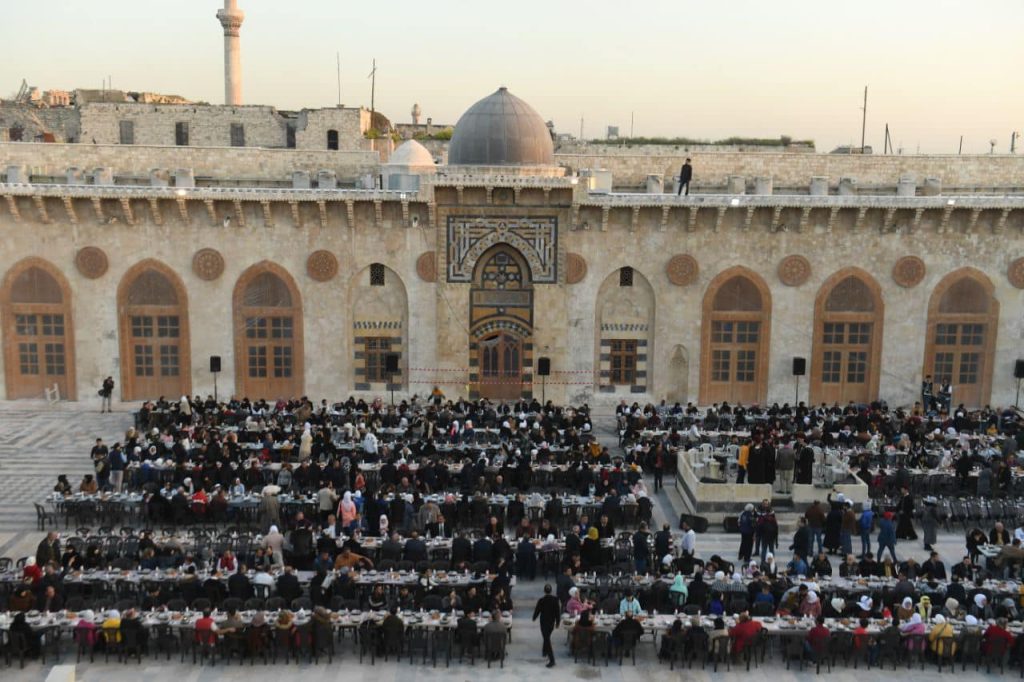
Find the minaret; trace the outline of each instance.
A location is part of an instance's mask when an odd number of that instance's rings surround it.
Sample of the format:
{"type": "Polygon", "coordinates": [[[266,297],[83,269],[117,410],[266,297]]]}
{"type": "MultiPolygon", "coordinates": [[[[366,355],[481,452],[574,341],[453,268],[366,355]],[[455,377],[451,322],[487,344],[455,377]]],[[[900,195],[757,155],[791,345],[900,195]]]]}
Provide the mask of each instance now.
{"type": "Polygon", "coordinates": [[[240,57],[240,29],[245,17],[244,12],[238,9],[236,0],[224,0],[224,8],[218,11],[216,15],[224,29],[224,62],[225,84],[225,104],[232,105],[242,105],[242,79],[240,57]]]}

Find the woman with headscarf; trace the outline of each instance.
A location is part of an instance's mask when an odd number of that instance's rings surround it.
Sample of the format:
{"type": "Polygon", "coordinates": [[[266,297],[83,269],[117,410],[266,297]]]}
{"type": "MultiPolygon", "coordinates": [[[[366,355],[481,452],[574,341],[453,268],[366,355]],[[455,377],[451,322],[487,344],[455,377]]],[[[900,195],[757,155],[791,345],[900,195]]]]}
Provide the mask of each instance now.
{"type": "Polygon", "coordinates": [[[911,617],[910,621],[903,624],[900,628],[901,635],[905,638],[904,643],[905,648],[909,651],[919,651],[923,649],[924,643],[917,640],[913,635],[925,635],[927,631],[926,627],[920,615],[915,612],[911,617]]]}
{"type": "Polygon", "coordinates": [[[830,494],[827,499],[830,505],[830,509],[826,517],[825,523],[823,544],[826,550],[830,552],[841,552],[841,543],[840,536],[841,532],[845,498],[841,495],[835,500],[832,499],[830,494]]]}
{"type": "Polygon", "coordinates": [[[915,612],[912,599],[911,597],[905,597],[897,608],[896,611],[896,615],[900,620],[904,622],[908,621],[915,612]]]}
{"type": "Polygon", "coordinates": [[[955,634],[953,627],[946,619],[943,615],[939,614],[934,617],[934,624],[928,635],[929,647],[932,652],[944,656],[954,656],[956,652],[955,634]]]}
{"type": "Polygon", "coordinates": [[[36,556],[28,556],[25,561],[22,573],[23,580],[30,581],[34,588],[39,583],[42,578],[42,569],[37,564],[36,556]]]}
{"type": "Polygon", "coordinates": [[[875,617],[873,601],[871,597],[867,595],[863,595],[857,602],[858,618],[866,618],[870,619],[875,617]]]}
{"type": "Polygon", "coordinates": [[[960,608],[959,601],[955,598],[949,597],[945,600],[942,612],[947,619],[954,620],[960,619],[963,614],[960,608]]]}
{"type": "Polygon", "coordinates": [[[933,612],[933,606],[930,597],[924,594],[919,600],[917,607],[917,611],[926,622],[931,619],[933,612]]]}
{"type": "Polygon", "coordinates": [[[989,605],[987,596],[982,593],[976,593],[973,600],[974,604],[969,608],[969,613],[981,621],[993,619],[994,615],[992,607],[989,605]]]}
{"type": "Polygon", "coordinates": [[[590,570],[603,564],[603,559],[599,536],[599,531],[597,527],[592,527],[587,531],[587,535],[582,544],[580,552],[582,565],[585,570],[590,570]]]}
{"type": "Polygon", "coordinates": [[[675,575],[672,584],[669,589],[670,597],[677,609],[685,606],[688,598],[688,588],[683,574],[680,572],[675,575]]]}
{"type": "Polygon", "coordinates": [[[569,599],[566,604],[565,610],[568,615],[574,617],[589,609],[591,606],[579,598],[579,590],[576,586],[569,589],[569,599]]]}
{"type": "Polygon", "coordinates": [[[809,590],[799,607],[799,613],[805,617],[816,618],[821,615],[822,607],[820,600],[816,591],[809,590]]]}
{"type": "Polygon", "coordinates": [[[350,531],[353,525],[357,522],[358,516],[358,509],[352,497],[352,493],[346,490],[343,494],[342,500],[339,502],[338,513],[338,517],[341,521],[341,527],[347,531],[350,531]]]}
{"type": "Polygon", "coordinates": [[[924,498],[924,509],[921,521],[923,533],[924,550],[931,551],[934,545],[937,541],[937,530],[939,522],[939,512],[936,497],[929,496],[924,498]]]}
{"type": "Polygon", "coordinates": [[[761,573],[770,578],[775,578],[778,574],[778,569],[773,552],[766,552],[765,559],[761,564],[761,573]]]}
{"type": "Polygon", "coordinates": [[[386,514],[380,514],[378,520],[379,536],[383,538],[389,537],[389,520],[386,514]]]}
{"type": "Polygon", "coordinates": [[[580,613],[578,622],[573,627],[571,634],[572,649],[575,655],[579,655],[585,653],[583,650],[589,643],[595,628],[589,609],[580,613]]]}
{"type": "Polygon", "coordinates": [[[40,636],[31,627],[26,620],[25,612],[18,612],[14,616],[10,626],[8,636],[10,640],[15,635],[20,634],[24,639],[27,648],[26,655],[32,659],[40,655],[40,636]]]}

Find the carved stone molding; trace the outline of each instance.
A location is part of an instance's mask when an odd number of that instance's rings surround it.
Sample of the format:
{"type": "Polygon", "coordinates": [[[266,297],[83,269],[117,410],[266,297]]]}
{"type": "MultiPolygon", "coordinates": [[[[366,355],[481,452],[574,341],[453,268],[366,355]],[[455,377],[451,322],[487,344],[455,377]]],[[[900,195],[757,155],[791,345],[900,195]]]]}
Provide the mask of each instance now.
{"type": "Polygon", "coordinates": [[[666,266],[666,273],[669,280],[672,284],[679,286],[686,286],[696,281],[699,273],[699,266],[697,260],[692,256],[688,254],[679,254],[672,257],[668,262],[666,266]]]}
{"type": "Polygon", "coordinates": [[[1024,288],[1024,258],[1016,258],[1008,267],[1007,275],[1010,282],[1013,286],[1020,289],[1024,288]]]}
{"type": "Polygon", "coordinates": [[[319,282],[325,282],[331,280],[336,276],[339,267],[337,259],[332,252],[324,250],[318,250],[310,254],[307,260],[307,272],[310,278],[319,282]]]}
{"type": "Polygon", "coordinates": [[[421,280],[432,283],[437,281],[437,268],[436,253],[433,251],[426,251],[419,256],[416,262],[416,271],[421,280]]]}
{"type": "Polygon", "coordinates": [[[85,277],[92,279],[96,279],[104,275],[107,271],[109,264],[107,255],[103,250],[97,247],[88,246],[81,249],[77,252],[75,259],[75,264],[79,272],[85,277]]]}
{"type": "Polygon", "coordinates": [[[778,276],[781,282],[788,286],[798,286],[806,282],[811,273],[811,266],[809,261],[801,255],[794,254],[785,257],[780,262],[778,266],[778,276]]]}
{"type": "Polygon", "coordinates": [[[914,287],[922,281],[926,273],[926,266],[921,258],[914,256],[904,256],[897,260],[893,268],[892,275],[894,281],[902,287],[909,288],[914,287]]]}
{"type": "Polygon", "coordinates": [[[204,248],[197,251],[194,255],[192,261],[192,268],[195,275],[205,281],[212,281],[218,279],[222,274],[225,268],[225,262],[223,257],[217,250],[210,248],[204,248]]]}
{"type": "Polygon", "coordinates": [[[566,263],[566,282],[569,284],[576,284],[582,281],[586,277],[588,270],[587,261],[579,254],[571,252],[567,254],[566,263]]]}

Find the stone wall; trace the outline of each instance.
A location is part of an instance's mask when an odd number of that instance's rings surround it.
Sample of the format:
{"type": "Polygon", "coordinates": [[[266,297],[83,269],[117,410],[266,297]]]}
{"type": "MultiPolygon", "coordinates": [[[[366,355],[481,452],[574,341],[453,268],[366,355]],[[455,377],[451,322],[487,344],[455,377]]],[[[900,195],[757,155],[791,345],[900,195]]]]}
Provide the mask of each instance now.
{"type": "Polygon", "coordinates": [[[340,150],[357,150],[362,148],[363,135],[370,126],[370,112],[364,109],[340,108],[327,109],[305,110],[299,113],[296,123],[296,145],[297,149],[327,150],[328,130],[337,130],[340,150]]]}
{"type": "Polygon", "coordinates": [[[231,147],[231,124],[242,124],[244,131],[244,147],[284,148],[286,144],[286,123],[284,118],[271,106],[166,105],[122,104],[96,103],[80,107],[81,123],[81,141],[88,144],[120,144],[120,121],[133,121],[135,145],[176,145],[175,129],[178,122],[188,123],[188,146],[207,147],[231,147]]]}
{"type": "Polygon", "coordinates": [[[26,142],[42,141],[41,136],[45,133],[52,134],[55,142],[78,142],[80,133],[80,123],[78,111],[71,107],[40,108],[28,105],[8,103],[0,103],[0,142],[14,141],[20,130],[21,141],[26,142]]]}
{"type": "Polygon", "coordinates": [[[725,187],[730,175],[745,176],[749,181],[758,176],[773,176],[775,188],[796,188],[806,190],[813,176],[826,176],[834,189],[841,177],[854,177],[862,189],[868,191],[875,187],[894,188],[902,174],[914,175],[920,187],[925,178],[939,178],[944,192],[1019,189],[1024,185],[1024,155],[920,155],[855,155],[797,154],[781,152],[685,154],[644,154],[596,153],[592,150],[587,154],[555,154],[555,162],[574,171],[590,168],[602,168],[612,171],[615,188],[642,188],[649,174],[664,175],[666,191],[671,188],[686,157],[691,157],[694,168],[693,191],[725,187]]]}
{"type": "Polygon", "coordinates": [[[32,175],[62,178],[70,166],[90,171],[98,167],[107,167],[114,170],[115,176],[145,179],[153,168],[169,169],[192,168],[201,183],[203,178],[216,178],[229,184],[234,180],[289,182],[294,171],[304,170],[314,176],[319,169],[334,170],[339,180],[350,184],[363,175],[376,172],[380,162],[378,153],[370,151],[322,151],[227,147],[213,148],[135,145],[129,148],[120,145],[0,143],[0,173],[10,165],[26,166],[32,175]]]}

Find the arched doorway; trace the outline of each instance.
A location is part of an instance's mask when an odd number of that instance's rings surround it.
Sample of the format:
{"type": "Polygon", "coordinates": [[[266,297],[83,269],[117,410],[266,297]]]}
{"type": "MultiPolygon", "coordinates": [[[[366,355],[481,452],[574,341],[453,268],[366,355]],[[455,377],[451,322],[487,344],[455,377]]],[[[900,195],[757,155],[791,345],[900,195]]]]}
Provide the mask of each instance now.
{"type": "Polygon", "coordinates": [[[478,397],[502,400],[510,400],[532,395],[532,346],[533,296],[530,270],[525,260],[517,250],[504,243],[491,248],[480,257],[474,270],[473,283],[470,296],[470,313],[471,327],[470,350],[471,364],[470,383],[475,385],[478,397]]]}
{"type": "Polygon", "coordinates": [[[948,275],[939,282],[932,294],[929,305],[927,339],[923,373],[933,377],[937,390],[942,380],[949,380],[953,389],[952,406],[963,404],[968,407],[979,407],[988,403],[990,399],[994,352],[999,314],[999,305],[994,296],[994,288],[987,276],[972,268],[963,268],[948,275]]]}
{"type": "Polygon", "coordinates": [[[62,398],[75,399],[74,342],[70,287],[60,271],[47,261],[37,258],[28,258],[12,266],[4,279],[2,306],[6,391],[7,399],[43,397],[45,390],[57,386],[62,398]]]}
{"type": "Polygon", "coordinates": [[[191,393],[190,341],[187,293],[178,276],[164,264],[154,260],[146,260],[132,267],[122,278],[118,291],[118,303],[121,358],[121,385],[124,400],[148,400],[162,396],[175,397],[191,393]]]}
{"type": "Polygon", "coordinates": [[[883,333],[884,307],[879,286],[871,276],[856,268],[847,268],[833,275],[820,287],[815,304],[815,326],[810,384],[811,402],[842,403],[867,403],[877,398],[880,375],[880,362],[883,333]]]}
{"type": "Polygon", "coordinates": [[[766,399],[771,311],[771,297],[767,286],[757,274],[743,267],[734,267],[718,275],[710,284],[704,296],[702,322],[701,378],[700,401],[705,404],[721,402],[744,403],[762,402],[766,399]]]}
{"type": "Polygon", "coordinates": [[[270,262],[264,262],[246,269],[236,284],[233,300],[235,324],[236,379],[237,393],[252,398],[294,398],[302,395],[304,382],[302,303],[298,289],[290,275],[282,267],[270,262]]]}

